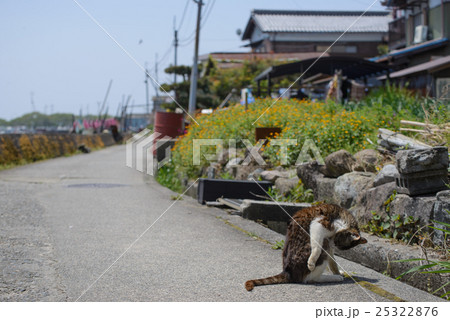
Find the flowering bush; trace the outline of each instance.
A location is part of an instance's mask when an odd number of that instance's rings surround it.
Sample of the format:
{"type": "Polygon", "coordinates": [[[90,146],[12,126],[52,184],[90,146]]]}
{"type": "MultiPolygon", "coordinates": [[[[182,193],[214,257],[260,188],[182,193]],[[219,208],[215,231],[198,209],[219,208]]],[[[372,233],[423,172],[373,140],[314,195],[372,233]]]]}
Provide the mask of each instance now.
{"type": "MultiPolygon", "coordinates": [[[[244,147],[241,139],[247,139],[255,145],[255,127],[281,127],[281,133],[275,135],[272,139],[296,139],[297,145],[288,146],[288,164],[295,163],[306,139],[311,139],[319,149],[323,157],[340,149],[346,149],[352,152],[366,148],[370,145],[368,138],[372,141],[376,141],[376,130],[385,123],[384,117],[389,117],[389,112],[383,111],[381,115],[366,109],[360,109],[353,111],[346,110],[342,105],[328,105],[322,102],[314,102],[307,100],[279,100],[267,99],[261,100],[257,99],[255,103],[249,105],[246,111],[244,106],[238,105],[226,109],[216,110],[210,115],[200,115],[196,118],[197,124],[192,124],[186,135],[182,136],[174,146],[172,162],[177,167],[177,171],[184,171],[191,177],[198,176],[199,167],[193,165],[193,139],[223,139],[224,147],[228,148],[228,139],[237,139],[237,148],[244,147]]],[[[268,158],[271,164],[276,165],[280,164],[280,146],[270,142],[260,150],[268,158]]],[[[202,147],[202,154],[215,152],[215,146],[202,147]]],[[[207,164],[203,156],[201,165],[207,164]]]]}

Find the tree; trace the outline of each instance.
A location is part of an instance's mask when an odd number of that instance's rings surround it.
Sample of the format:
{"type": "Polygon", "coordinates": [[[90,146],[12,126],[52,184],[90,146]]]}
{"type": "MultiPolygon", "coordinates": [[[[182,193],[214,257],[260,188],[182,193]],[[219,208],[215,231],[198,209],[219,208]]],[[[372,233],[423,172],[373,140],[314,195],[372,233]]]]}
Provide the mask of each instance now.
{"type": "MultiPolygon", "coordinates": [[[[217,62],[210,57],[205,63],[199,66],[199,76],[197,91],[197,108],[214,108],[218,107],[228,94],[235,88],[238,92],[244,88],[251,86],[256,88],[256,83],[254,79],[257,75],[272,65],[280,63],[269,60],[257,59],[242,62],[242,65],[238,67],[222,69],[217,67],[217,62]]],[[[175,74],[182,77],[182,81],[175,84],[163,84],[162,87],[166,92],[173,92],[178,103],[184,108],[188,107],[190,82],[191,67],[187,66],[171,66],[165,69],[166,73],[171,75],[175,74]]],[[[175,101],[170,103],[163,104],[163,108],[173,110],[177,108],[175,101]]],[[[267,87],[266,81],[262,81],[262,91],[267,87]]],[[[238,93],[233,101],[238,102],[240,97],[238,93]]],[[[277,85],[277,80],[273,85],[277,85]]]]}

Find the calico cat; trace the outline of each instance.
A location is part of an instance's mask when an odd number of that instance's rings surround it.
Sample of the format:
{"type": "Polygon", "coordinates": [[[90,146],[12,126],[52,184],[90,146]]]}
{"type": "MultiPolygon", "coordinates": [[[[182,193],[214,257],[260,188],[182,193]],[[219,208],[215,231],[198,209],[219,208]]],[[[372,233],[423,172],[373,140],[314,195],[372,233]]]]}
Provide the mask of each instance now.
{"type": "Polygon", "coordinates": [[[335,246],[341,250],[347,250],[359,244],[363,244],[368,241],[361,236],[356,220],[350,212],[336,205],[328,204],[322,204],[320,205],[311,207],[300,210],[293,216],[288,228],[282,256],[283,258],[283,271],[278,275],[262,279],[250,280],[245,283],[245,288],[250,292],[255,286],[282,283],[339,282],[343,280],[333,256],[333,250],[335,246]],[[328,264],[333,275],[321,275],[328,264]]]}

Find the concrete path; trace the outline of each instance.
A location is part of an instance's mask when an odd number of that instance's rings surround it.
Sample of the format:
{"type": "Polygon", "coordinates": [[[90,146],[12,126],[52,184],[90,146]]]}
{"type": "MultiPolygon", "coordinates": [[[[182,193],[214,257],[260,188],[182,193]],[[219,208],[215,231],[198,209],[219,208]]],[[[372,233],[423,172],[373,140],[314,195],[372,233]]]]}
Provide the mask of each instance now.
{"type": "Polygon", "coordinates": [[[257,224],[219,210],[199,205],[194,199],[184,196],[182,200],[174,202],[175,193],[158,185],[153,179],[125,166],[125,146],[117,146],[92,153],[51,160],[0,172],[0,283],[0,301],[390,301],[400,299],[410,301],[443,301],[433,296],[344,259],[337,260],[346,272],[358,278],[358,284],[348,278],[341,284],[304,285],[292,284],[258,287],[248,293],[243,287],[246,280],[278,274],[281,270],[281,251],[271,249],[271,244],[284,238],[280,235],[257,224]]]}

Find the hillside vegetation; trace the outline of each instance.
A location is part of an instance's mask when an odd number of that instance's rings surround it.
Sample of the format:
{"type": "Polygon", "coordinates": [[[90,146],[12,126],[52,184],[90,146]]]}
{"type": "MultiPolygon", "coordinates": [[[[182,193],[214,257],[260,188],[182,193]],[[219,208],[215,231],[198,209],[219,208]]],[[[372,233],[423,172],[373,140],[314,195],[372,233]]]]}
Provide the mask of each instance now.
{"type": "MultiPolygon", "coordinates": [[[[0,119],[0,126],[26,126],[30,128],[33,127],[47,127],[68,126],[72,126],[74,119],[75,115],[68,113],[57,113],[48,115],[37,112],[31,112],[33,113],[28,113],[16,118],[9,121],[3,120],[5,119],[0,119]]],[[[92,120],[97,119],[97,116],[92,115],[87,115],[82,118],[92,120]]]]}

